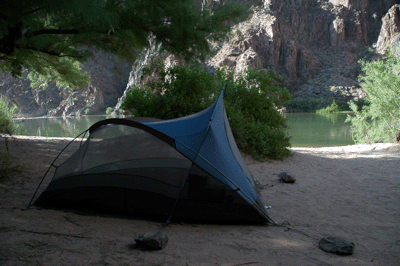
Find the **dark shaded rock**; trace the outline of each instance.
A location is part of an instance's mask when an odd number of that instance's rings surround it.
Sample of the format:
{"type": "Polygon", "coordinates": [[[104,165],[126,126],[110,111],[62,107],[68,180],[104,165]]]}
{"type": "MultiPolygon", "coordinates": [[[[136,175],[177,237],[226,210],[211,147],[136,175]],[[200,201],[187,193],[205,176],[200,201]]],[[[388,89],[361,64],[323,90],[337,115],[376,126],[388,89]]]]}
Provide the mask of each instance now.
{"type": "Polygon", "coordinates": [[[331,236],[326,238],[322,238],[319,243],[319,247],[323,250],[327,252],[340,254],[341,255],[350,255],[354,253],[355,245],[354,243],[344,238],[338,237],[331,237],[331,236]]]}
{"type": "Polygon", "coordinates": [[[12,77],[9,73],[4,73],[0,72],[0,94],[12,105],[17,105],[16,117],[23,117],[48,116],[71,116],[79,114],[105,114],[106,107],[114,107],[117,103],[118,99],[123,93],[127,85],[131,68],[131,63],[119,59],[115,56],[104,52],[94,51],[94,57],[84,63],[82,69],[90,74],[91,82],[83,88],[72,91],[67,87],[61,87],[58,85],[50,82],[48,87],[45,91],[42,84],[35,88],[31,88],[31,83],[28,77],[29,70],[24,70],[21,78],[12,77]]]}
{"type": "Polygon", "coordinates": [[[156,231],[152,232],[146,232],[135,235],[134,239],[136,243],[137,247],[137,248],[147,250],[160,250],[164,249],[167,245],[168,241],[168,239],[167,235],[163,232],[159,231],[156,231]]]}
{"type": "Polygon", "coordinates": [[[296,180],[296,178],[291,174],[287,172],[282,172],[279,174],[278,175],[280,182],[289,183],[294,183],[296,180]]]}

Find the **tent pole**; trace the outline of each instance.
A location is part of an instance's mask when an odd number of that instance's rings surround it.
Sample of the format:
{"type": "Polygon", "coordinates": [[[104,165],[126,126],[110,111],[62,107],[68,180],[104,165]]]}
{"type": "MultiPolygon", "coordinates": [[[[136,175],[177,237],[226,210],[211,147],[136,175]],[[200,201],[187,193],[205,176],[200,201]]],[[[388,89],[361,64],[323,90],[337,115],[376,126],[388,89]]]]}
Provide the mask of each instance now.
{"type": "Polygon", "coordinates": [[[50,165],[47,170],[43,177],[39,183],[39,184],[34,193],[27,207],[27,209],[29,209],[35,196],[39,189],[41,185],[51,168],[52,167],[58,168],[54,164],[59,157],[71,143],[75,141],[76,139],[82,135],[83,135],[82,139],[84,137],[88,130],[86,130],[84,131],[78,135],[64,147],[61,151],[56,157],[50,165]]]}
{"type": "MultiPolygon", "coordinates": [[[[166,222],[166,224],[169,224],[171,221],[173,216],[173,212],[175,211],[177,204],[182,195],[183,191],[184,188],[186,184],[191,171],[194,164],[194,162],[198,156],[201,149],[206,139],[208,134],[211,127],[211,125],[216,109],[215,107],[214,109],[210,119],[206,132],[199,147],[193,160],[191,160],[191,165],[189,169],[189,171],[181,188],[180,191],[179,195],[175,202],[170,214],[166,222]]],[[[222,89],[219,97],[223,96],[224,89],[226,85],[227,84],[225,84],[222,89]]]]}

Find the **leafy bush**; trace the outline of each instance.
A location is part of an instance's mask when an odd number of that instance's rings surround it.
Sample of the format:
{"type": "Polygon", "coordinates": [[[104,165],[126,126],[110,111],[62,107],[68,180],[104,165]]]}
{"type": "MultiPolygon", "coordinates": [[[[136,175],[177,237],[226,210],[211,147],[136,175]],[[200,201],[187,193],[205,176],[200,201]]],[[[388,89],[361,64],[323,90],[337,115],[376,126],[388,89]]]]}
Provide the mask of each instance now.
{"type": "Polygon", "coordinates": [[[180,66],[173,66],[166,68],[162,62],[156,61],[145,71],[142,80],[150,79],[143,85],[134,87],[127,94],[126,98],[123,102],[121,109],[130,111],[134,116],[144,116],[165,119],[170,119],[196,113],[208,107],[216,100],[223,85],[228,84],[225,93],[225,104],[233,134],[240,149],[258,159],[275,158],[282,158],[288,156],[291,152],[286,148],[290,145],[289,138],[285,133],[286,125],[286,119],[278,112],[276,107],[282,105],[290,99],[290,93],[279,85],[284,81],[282,77],[273,72],[261,72],[251,69],[236,77],[229,76],[222,70],[217,70],[214,76],[200,65],[180,66]]]}
{"type": "Polygon", "coordinates": [[[2,96],[0,98],[0,133],[6,134],[10,135],[14,133],[17,129],[12,120],[14,112],[16,111],[17,106],[14,105],[12,108],[9,108],[8,104],[2,96]]]}
{"type": "Polygon", "coordinates": [[[111,107],[107,107],[106,110],[106,114],[111,114],[113,112],[113,108],[111,107]]]}
{"type": "Polygon", "coordinates": [[[4,140],[4,152],[2,148],[0,151],[0,179],[8,177],[13,173],[20,172],[22,167],[17,164],[17,158],[11,155],[9,151],[8,142],[8,137],[17,131],[17,129],[14,125],[12,119],[14,113],[17,107],[15,105],[11,108],[8,107],[8,103],[5,101],[3,97],[0,97],[0,133],[2,133],[2,137],[4,140]]]}
{"type": "Polygon", "coordinates": [[[321,115],[325,114],[329,114],[338,113],[340,112],[339,107],[335,100],[334,100],[332,104],[329,106],[325,108],[319,109],[316,111],[316,113],[321,115]]]}
{"type": "Polygon", "coordinates": [[[332,122],[334,125],[338,119],[338,118],[340,111],[339,107],[335,100],[333,100],[333,103],[329,106],[328,107],[316,110],[316,114],[325,118],[332,122]]]}
{"type": "MultiPolygon", "coordinates": [[[[351,111],[350,107],[348,102],[341,100],[337,100],[332,97],[328,98],[317,98],[307,97],[305,98],[299,97],[293,99],[284,105],[287,110],[294,110],[298,112],[310,112],[315,111],[329,107],[335,102],[337,106],[340,111],[351,111]]],[[[353,102],[359,107],[357,108],[361,108],[364,106],[369,105],[369,103],[363,99],[358,99],[360,100],[353,102]]]]}
{"type": "Polygon", "coordinates": [[[289,110],[294,110],[302,112],[307,112],[314,111],[318,109],[324,108],[328,106],[332,103],[332,98],[328,99],[322,98],[314,98],[310,97],[304,98],[299,97],[293,99],[284,106],[289,110]]]}
{"type": "Polygon", "coordinates": [[[152,75],[157,75],[153,77],[143,86],[136,86],[130,90],[122,104],[121,109],[130,111],[135,116],[142,116],[166,119],[170,119],[198,112],[206,108],[214,99],[215,93],[216,81],[208,71],[204,70],[201,65],[194,65],[189,67],[173,66],[166,69],[162,61],[154,61],[152,65],[148,68],[144,69],[144,74],[142,78],[152,75]]]}
{"type": "Polygon", "coordinates": [[[365,75],[360,77],[362,81],[361,86],[363,90],[367,95],[364,99],[370,104],[363,107],[360,113],[358,106],[354,103],[350,103],[350,107],[354,112],[353,116],[349,115],[346,121],[352,123],[351,127],[353,140],[357,143],[365,143],[388,142],[400,141],[400,56],[396,56],[395,52],[400,53],[400,46],[390,50],[387,56],[380,60],[370,62],[360,61],[362,65],[362,69],[365,75]]]}
{"type": "Polygon", "coordinates": [[[263,160],[268,158],[277,159],[286,157],[290,155],[290,151],[286,148],[290,146],[290,138],[285,132],[287,127],[286,123],[286,119],[277,109],[289,100],[291,96],[286,89],[279,86],[279,82],[284,82],[284,79],[275,73],[271,72],[260,72],[256,70],[250,69],[236,77],[226,77],[224,72],[219,72],[219,80],[226,82],[227,86],[225,94],[225,103],[233,134],[240,149],[258,159],[263,160]]]}

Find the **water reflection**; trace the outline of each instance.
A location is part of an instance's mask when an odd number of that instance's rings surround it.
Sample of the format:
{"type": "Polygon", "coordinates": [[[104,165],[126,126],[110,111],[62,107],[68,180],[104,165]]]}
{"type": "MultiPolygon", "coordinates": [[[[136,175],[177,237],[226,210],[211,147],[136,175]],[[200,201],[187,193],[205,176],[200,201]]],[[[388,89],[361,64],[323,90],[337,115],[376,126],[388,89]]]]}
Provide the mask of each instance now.
{"type": "MultiPolygon", "coordinates": [[[[327,146],[341,146],[354,144],[351,137],[350,128],[350,123],[344,123],[348,114],[339,113],[333,116],[321,116],[314,113],[291,113],[286,115],[289,127],[287,133],[292,136],[291,141],[292,146],[318,147],[327,146]]],[[[19,126],[19,135],[54,137],[75,137],[87,129],[96,122],[111,117],[102,115],[104,116],[89,116],[61,118],[62,117],[45,118],[15,119],[13,122],[19,126]]]]}
{"type": "Polygon", "coordinates": [[[80,117],[60,117],[38,118],[31,118],[17,119],[13,120],[15,124],[19,126],[19,133],[17,134],[31,136],[56,137],[74,137],[81,133],[90,127],[90,126],[99,121],[107,118],[109,118],[105,116],[84,116],[80,117]]]}
{"type": "Polygon", "coordinates": [[[319,113],[321,114],[317,114],[317,115],[322,117],[330,121],[331,121],[332,124],[336,124],[334,123],[338,122],[339,118],[341,115],[340,113],[319,113]]]}
{"type": "Polygon", "coordinates": [[[350,124],[345,122],[347,114],[343,113],[339,113],[327,116],[323,116],[312,113],[291,113],[285,115],[287,118],[289,128],[287,133],[292,136],[291,142],[292,146],[318,147],[329,146],[341,146],[354,144],[351,135],[350,128],[350,124]]]}

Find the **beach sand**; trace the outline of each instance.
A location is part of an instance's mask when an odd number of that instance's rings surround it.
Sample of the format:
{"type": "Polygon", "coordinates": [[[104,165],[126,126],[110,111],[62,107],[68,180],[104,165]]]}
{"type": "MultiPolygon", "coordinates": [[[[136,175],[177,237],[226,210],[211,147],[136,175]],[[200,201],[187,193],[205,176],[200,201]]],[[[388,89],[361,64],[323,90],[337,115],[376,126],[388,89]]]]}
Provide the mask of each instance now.
{"type": "MultiPolygon", "coordinates": [[[[142,232],[160,230],[161,223],[150,221],[117,217],[89,215],[34,207],[26,208],[36,188],[51,162],[71,139],[63,138],[48,138],[18,136],[8,143],[13,154],[19,157],[25,168],[22,173],[0,181],[0,265],[202,265],[350,265],[400,265],[400,144],[380,144],[317,148],[292,148],[293,155],[286,160],[259,162],[244,156],[253,174],[263,186],[262,195],[264,202],[271,207],[268,214],[280,226],[264,225],[229,225],[173,223],[162,229],[169,238],[168,247],[159,251],[144,251],[133,249],[134,235],[142,232]],[[338,236],[347,238],[356,244],[354,255],[343,256],[322,251],[318,246],[319,239],[328,236],[338,236]],[[278,176],[279,172],[290,172],[298,180],[293,184],[279,183],[278,176]]],[[[59,159],[64,161],[80,143],[76,142],[59,159]]],[[[51,178],[51,172],[37,193],[44,190],[51,178]]]]}

